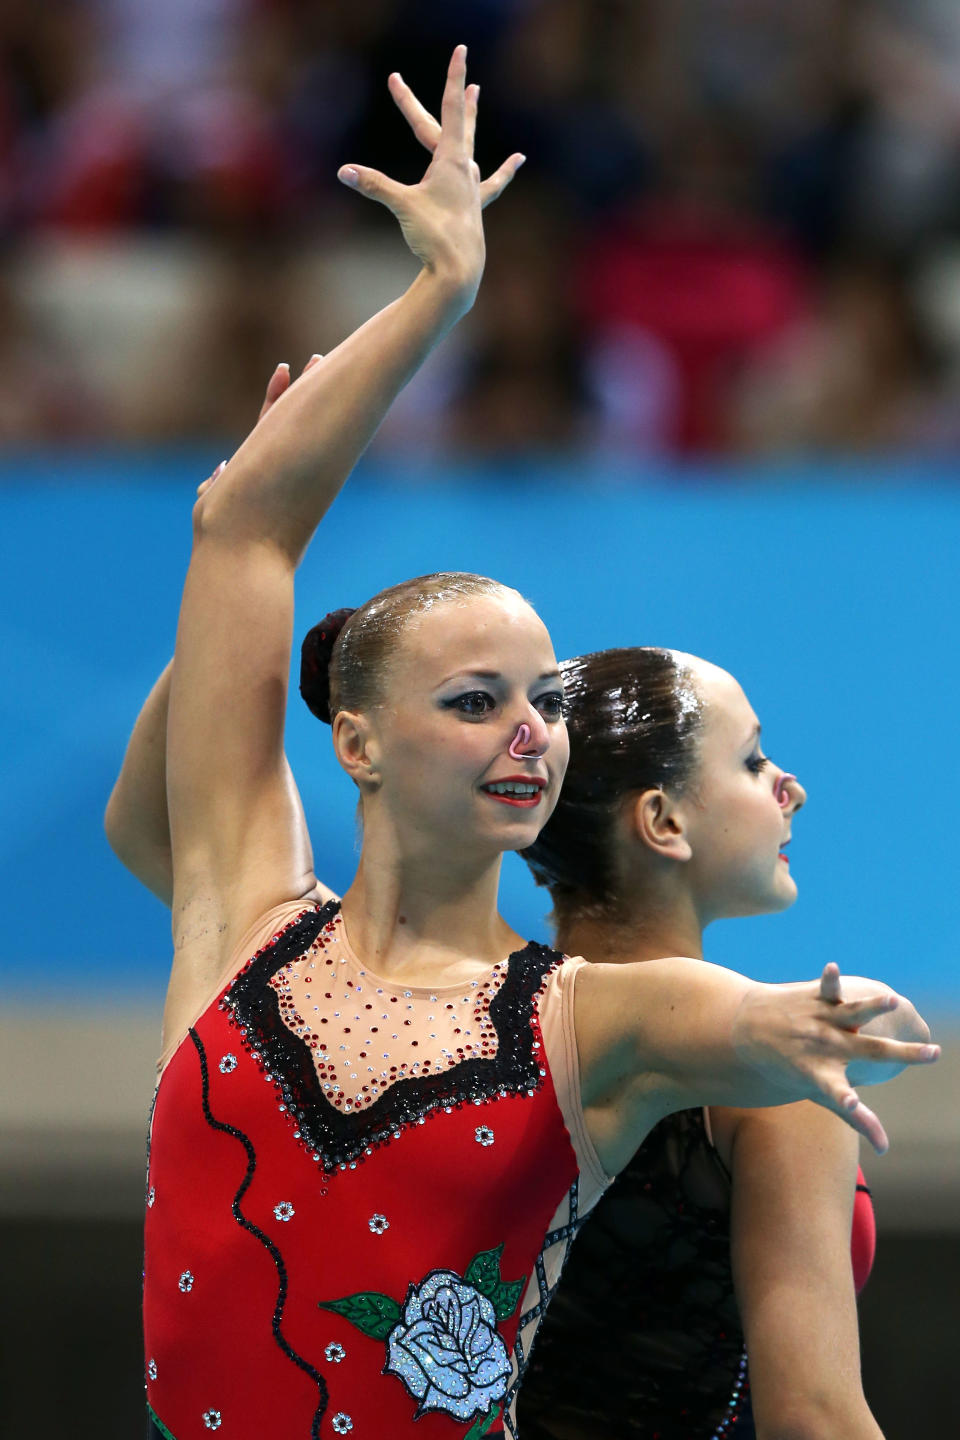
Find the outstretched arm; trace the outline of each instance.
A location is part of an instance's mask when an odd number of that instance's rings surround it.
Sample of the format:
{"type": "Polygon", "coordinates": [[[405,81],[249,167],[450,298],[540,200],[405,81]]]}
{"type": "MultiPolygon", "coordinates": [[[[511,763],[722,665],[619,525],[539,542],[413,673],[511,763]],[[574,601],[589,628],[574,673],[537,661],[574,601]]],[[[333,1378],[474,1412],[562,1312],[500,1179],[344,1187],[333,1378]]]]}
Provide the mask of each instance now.
{"type": "Polygon", "coordinates": [[[181,608],[168,716],[167,781],[173,863],[175,964],[185,965],[200,984],[212,981],[244,930],[271,905],[309,893],[316,880],[298,845],[283,751],[283,729],[292,631],[294,571],[315,529],[398,392],[441,338],[472,304],[482,273],[484,252],[481,210],[510,181],[522,158],[516,155],[483,183],[472,159],[478,88],[465,85],[465,47],[458,47],[451,60],[443,98],[440,141],[421,183],[406,187],[359,165],[342,168],[340,179],[391,208],[422,268],[407,292],[360,328],[279,399],[196,506],[193,550],[181,608]]]}
{"type": "Polygon", "coordinates": [[[869,995],[849,1001],[837,1001],[837,966],[828,964],[819,983],[761,985],[726,969],[691,959],[669,959],[626,965],[590,965],[577,974],[575,1014],[583,1096],[588,1126],[602,1162],[612,1174],[624,1166],[653,1125],[668,1112],[705,1104],[756,1107],[809,1098],[839,1115],[882,1153],[889,1143],[878,1118],[860,1100],[846,1071],[849,1066],[856,1084],[885,1079],[908,1064],[927,1063],[937,1058],[940,1047],[859,1033],[862,1026],[896,1009],[899,997],[878,984],[869,995]]]}

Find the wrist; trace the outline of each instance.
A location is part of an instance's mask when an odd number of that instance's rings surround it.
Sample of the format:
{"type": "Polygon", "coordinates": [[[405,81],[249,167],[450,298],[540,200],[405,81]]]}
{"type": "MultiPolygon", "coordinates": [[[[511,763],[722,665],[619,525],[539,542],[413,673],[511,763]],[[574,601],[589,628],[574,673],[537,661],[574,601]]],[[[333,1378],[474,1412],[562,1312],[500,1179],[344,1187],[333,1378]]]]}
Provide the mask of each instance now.
{"type": "Polygon", "coordinates": [[[457,253],[453,254],[425,263],[416,280],[437,306],[440,313],[452,325],[472,308],[478,292],[483,270],[483,257],[478,261],[472,261],[457,253]]]}

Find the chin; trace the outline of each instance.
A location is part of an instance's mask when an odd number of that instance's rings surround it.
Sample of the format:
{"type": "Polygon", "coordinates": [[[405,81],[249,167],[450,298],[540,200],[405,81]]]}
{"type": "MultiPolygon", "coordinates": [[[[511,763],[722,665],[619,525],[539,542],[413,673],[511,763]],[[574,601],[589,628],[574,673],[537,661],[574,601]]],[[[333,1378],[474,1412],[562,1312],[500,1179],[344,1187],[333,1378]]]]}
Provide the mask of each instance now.
{"type": "Polygon", "coordinates": [[[780,878],[778,883],[762,896],[741,895],[732,900],[724,910],[719,918],[745,918],[776,914],[790,908],[797,898],[797,886],[790,876],[780,878]]]}

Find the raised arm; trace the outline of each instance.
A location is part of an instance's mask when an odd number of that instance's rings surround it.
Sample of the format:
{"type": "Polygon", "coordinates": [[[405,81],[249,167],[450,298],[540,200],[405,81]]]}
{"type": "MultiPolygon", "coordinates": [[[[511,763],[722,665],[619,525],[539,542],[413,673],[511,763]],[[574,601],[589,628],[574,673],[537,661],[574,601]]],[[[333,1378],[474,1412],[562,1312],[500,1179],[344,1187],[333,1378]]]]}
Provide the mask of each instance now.
{"type": "Polygon", "coordinates": [[[172,901],[173,877],[166,789],[166,737],[172,666],[172,660],[159,675],[139,713],[128,743],[122,767],[108,802],[104,821],[107,838],[115,853],[128,870],[169,907],[172,901]]]}
{"type": "MultiPolygon", "coordinates": [[[[340,170],[340,179],[391,208],[422,268],[407,292],[353,334],[280,398],[195,508],[194,545],[182,603],[171,686],[167,743],[167,782],[173,863],[175,964],[186,964],[199,981],[212,979],[251,920],[274,904],[309,893],[316,881],[292,824],[291,798],[283,754],[283,730],[292,629],[294,571],[320,521],[398,392],[434,346],[472,304],[484,263],[481,207],[507,185],[522,159],[516,155],[482,184],[472,157],[478,89],[465,86],[465,48],[459,46],[452,58],[443,97],[440,138],[423,181],[405,187],[374,171],[351,165],[340,170]]],[[[401,111],[409,102],[394,76],[390,83],[401,111]]],[[[368,543],[362,535],[346,538],[346,543],[368,543]]]]}
{"type": "MultiPolygon", "coordinates": [[[[112,849],[128,870],[169,907],[173,899],[173,874],[166,783],[166,739],[172,668],[172,661],[162,671],[141,708],[128,743],[121,770],[109,799],[105,815],[105,831],[112,849]]],[[[289,366],[281,362],[269,379],[258,418],[258,425],[291,383],[289,366]]],[[[198,487],[198,498],[205,494],[226,467],[223,462],[212,475],[198,487]]],[[[323,358],[315,354],[303,369],[305,374],[323,358]]],[[[304,824],[302,844],[310,845],[304,824]]]]}
{"type": "Polygon", "coordinates": [[[706,1104],[756,1107],[809,1098],[835,1112],[883,1153],[888,1143],[880,1121],[860,1100],[852,1084],[887,1079],[908,1064],[927,1063],[937,1058],[940,1047],[859,1033],[860,1027],[896,1009],[900,998],[878,983],[870,996],[837,1002],[837,966],[828,964],[819,983],[760,985],[728,970],[689,958],[625,965],[587,965],[577,977],[575,1015],[586,1121],[602,1162],[612,1174],[624,1166],[651,1127],[668,1112],[706,1104]]]}

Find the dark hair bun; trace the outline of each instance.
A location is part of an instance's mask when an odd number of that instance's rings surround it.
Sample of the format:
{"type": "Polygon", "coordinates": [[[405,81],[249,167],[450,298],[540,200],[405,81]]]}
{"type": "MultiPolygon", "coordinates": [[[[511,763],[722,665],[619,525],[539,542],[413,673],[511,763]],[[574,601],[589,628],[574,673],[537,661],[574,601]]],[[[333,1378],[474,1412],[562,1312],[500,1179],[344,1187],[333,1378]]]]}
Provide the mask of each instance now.
{"type": "Polygon", "coordinates": [[[301,648],[300,693],[312,713],[326,724],[331,724],[329,666],[334,645],[346,621],[355,611],[351,608],[344,608],[329,613],[307,633],[301,648]]]}

